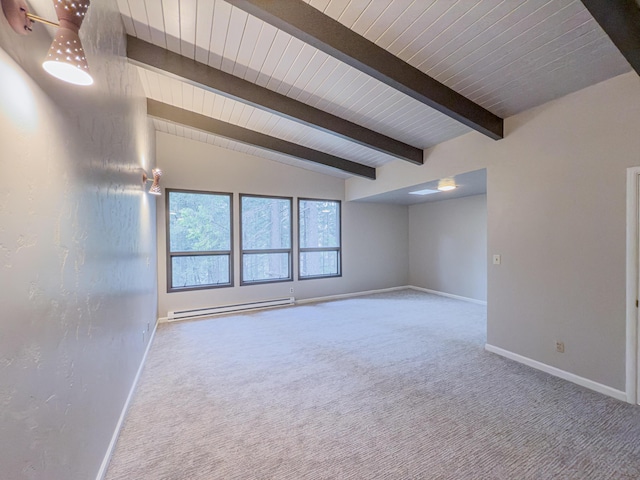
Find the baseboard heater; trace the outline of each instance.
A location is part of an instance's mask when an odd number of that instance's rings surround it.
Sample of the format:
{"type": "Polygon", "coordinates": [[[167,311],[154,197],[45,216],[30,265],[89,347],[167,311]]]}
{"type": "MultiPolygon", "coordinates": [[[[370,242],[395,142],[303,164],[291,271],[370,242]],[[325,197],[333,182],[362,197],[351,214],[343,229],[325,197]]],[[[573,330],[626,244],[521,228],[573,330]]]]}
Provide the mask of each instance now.
{"type": "Polygon", "coordinates": [[[296,302],[294,297],[285,298],[262,301],[212,307],[208,307],[196,309],[173,311],[169,311],[167,318],[169,322],[173,321],[191,319],[212,316],[219,314],[245,311],[272,307],[288,305],[292,305],[296,302]]]}

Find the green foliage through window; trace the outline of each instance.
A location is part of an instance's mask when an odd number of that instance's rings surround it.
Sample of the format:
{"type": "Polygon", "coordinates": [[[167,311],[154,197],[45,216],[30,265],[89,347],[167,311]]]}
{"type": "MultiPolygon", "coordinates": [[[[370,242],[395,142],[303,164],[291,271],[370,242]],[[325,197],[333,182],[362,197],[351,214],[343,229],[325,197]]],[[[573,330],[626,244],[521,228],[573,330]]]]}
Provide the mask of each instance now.
{"type": "Polygon", "coordinates": [[[341,242],[340,221],[340,201],[298,199],[299,213],[299,278],[337,276],[341,274],[340,257],[341,242]]]}
{"type": "Polygon", "coordinates": [[[217,286],[228,286],[232,284],[231,267],[231,238],[232,198],[231,194],[222,194],[168,190],[167,207],[169,220],[168,224],[169,232],[169,289],[202,288],[217,286]]]}
{"type": "Polygon", "coordinates": [[[291,217],[292,203],[290,198],[268,197],[241,195],[241,228],[242,236],[241,240],[242,258],[242,283],[254,283],[292,279],[291,268],[291,217]]]}

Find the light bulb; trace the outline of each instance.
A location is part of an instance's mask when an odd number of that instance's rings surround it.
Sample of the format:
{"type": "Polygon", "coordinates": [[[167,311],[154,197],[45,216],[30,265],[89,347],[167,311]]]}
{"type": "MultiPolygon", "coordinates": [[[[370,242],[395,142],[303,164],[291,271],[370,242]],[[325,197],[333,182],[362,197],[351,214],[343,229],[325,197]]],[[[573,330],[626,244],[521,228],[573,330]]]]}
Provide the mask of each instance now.
{"type": "Polygon", "coordinates": [[[93,85],[93,79],[91,75],[71,64],[52,60],[48,60],[43,63],[43,68],[51,75],[63,81],[77,85],[84,86],[93,85]]]}

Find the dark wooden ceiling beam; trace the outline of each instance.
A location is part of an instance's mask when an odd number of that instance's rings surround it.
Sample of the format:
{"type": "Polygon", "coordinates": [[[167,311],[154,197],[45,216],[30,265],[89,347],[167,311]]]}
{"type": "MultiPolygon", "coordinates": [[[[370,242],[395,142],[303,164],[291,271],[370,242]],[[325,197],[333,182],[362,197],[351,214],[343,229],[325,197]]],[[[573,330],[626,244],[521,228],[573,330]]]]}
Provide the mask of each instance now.
{"type": "Polygon", "coordinates": [[[503,138],[503,120],[497,116],[412,66],[321,12],[300,0],[275,1],[271,0],[225,0],[229,3],[351,66],[375,78],[393,88],[486,135],[493,139],[503,138]]]}
{"type": "Polygon", "coordinates": [[[634,0],[582,0],[582,2],[587,9],[627,60],[635,71],[640,75],[640,5],[634,0]]]}
{"type": "Polygon", "coordinates": [[[335,168],[352,174],[371,179],[376,179],[376,172],[375,168],[364,165],[264,134],[193,112],[147,98],[147,114],[152,117],[227,138],[232,140],[323,165],[335,168]]]}
{"type": "Polygon", "coordinates": [[[197,86],[249,104],[255,107],[293,120],[401,159],[419,165],[423,164],[423,150],[404,143],[343,119],[222,71],[130,36],[127,36],[127,56],[133,63],[152,70],[171,74],[187,82],[197,86]]]}

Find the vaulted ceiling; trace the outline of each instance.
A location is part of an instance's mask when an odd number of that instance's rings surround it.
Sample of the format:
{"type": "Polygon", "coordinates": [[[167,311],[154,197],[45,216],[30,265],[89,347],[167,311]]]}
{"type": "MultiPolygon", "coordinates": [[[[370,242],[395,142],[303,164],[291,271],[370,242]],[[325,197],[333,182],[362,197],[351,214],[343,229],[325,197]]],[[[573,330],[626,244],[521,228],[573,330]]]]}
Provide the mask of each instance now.
{"type": "MultiPolygon", "coordinates": [[[[423,149],[471,131],[501,141],[502,119],[630,70],[633,57],[623,57],[624,45],[616,47],[603,28],[630,33],[619,25],[629,14],[617,19],[597,10],[605,1],[601,0],[307,0],[117,0],[129,38],[128,57],[137,68],[149,102],[149,113],[157,130],[345,178],[356,175],[375,179],[375,168],[395,160],[421,164],[423,149]]],[[[631,39],[622,38],[633,47],[640,34],[631,28],[631,39]]]]}

